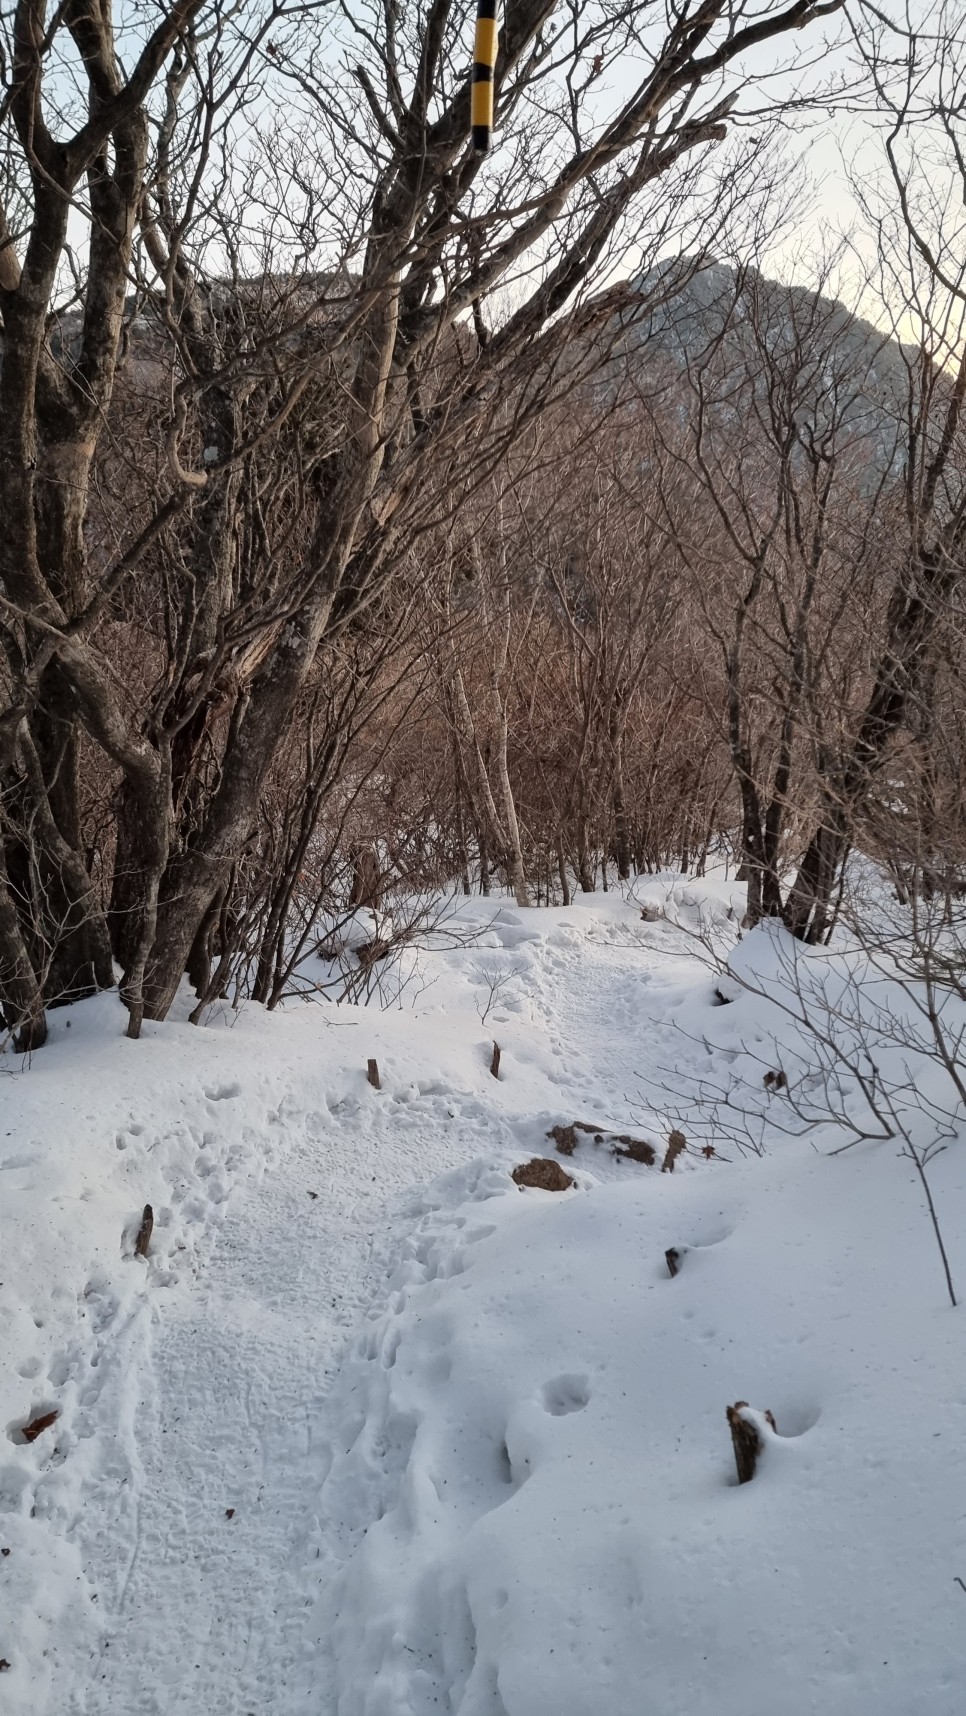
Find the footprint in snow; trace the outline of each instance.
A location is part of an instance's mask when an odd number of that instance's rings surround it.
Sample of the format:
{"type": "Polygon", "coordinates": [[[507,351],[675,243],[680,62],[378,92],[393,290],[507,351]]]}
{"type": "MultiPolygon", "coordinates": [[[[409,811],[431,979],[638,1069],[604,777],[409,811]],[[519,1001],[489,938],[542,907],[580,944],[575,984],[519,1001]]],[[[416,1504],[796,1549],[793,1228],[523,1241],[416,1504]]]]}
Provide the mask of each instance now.
{"type": "Polygon", "coordinates": [[[817,1424],[821,1416],[821,1408],[812,1401],[801,1397],[783,1399],[778,1395],[779,1404],[772,1408],[775,1417],[777,1434],[783,1438],[794,1439],[804,1435],[817,1424]]]}
{"type": "Polygon", "coordinates": [[[591,1396],[589,1378],[583,1374],[563,1374],[545,1383],[541,1391],[541,1399],[545,1410],[552,1416],[563,1416],[583,1410],[589,1403],[591,1396]]]}

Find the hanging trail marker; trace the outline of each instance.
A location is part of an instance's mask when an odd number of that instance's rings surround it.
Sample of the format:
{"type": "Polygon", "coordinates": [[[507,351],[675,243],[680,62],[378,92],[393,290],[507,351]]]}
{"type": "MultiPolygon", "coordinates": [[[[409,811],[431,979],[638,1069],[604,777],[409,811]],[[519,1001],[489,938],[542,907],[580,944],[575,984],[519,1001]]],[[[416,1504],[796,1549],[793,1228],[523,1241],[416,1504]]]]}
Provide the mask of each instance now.
{"type": "Polygon", "coordinates": [[[471,93],[471,120],[473,149],[481,153],[487,152],[491,145],[494,120],[494,79],[498,45],[497,0],[477,0],[477,8],[471,93]]]}

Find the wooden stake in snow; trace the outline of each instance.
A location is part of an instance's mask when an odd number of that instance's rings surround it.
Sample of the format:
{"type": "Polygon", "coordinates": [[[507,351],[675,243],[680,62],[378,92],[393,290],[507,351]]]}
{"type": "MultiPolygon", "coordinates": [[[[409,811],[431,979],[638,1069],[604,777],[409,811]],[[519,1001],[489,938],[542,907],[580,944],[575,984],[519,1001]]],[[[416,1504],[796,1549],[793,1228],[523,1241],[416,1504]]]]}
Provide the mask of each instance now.
{"type": "MultiPolygon", "coordinates": [[[[748,1416],[749,1406],[747,1401],[739,1401],[725,1409],[731,1433],[736,1462],[739,1485],[748,1482],[754,1477],[758,1460],[764,1446],[759,1430],[752,1417],[748,1416]]],[[[767,1410],[763,1415],[772,1429],[777,1429],[772,1411],[767,1410]]]]}
{"type": "Polygon", "coordinates": [[[55,1423],[59,1417],[59,1409],[52,1409],[39,1415],[24,1425],[20,1427],[20,1435],[25,1443],[29,1444],[34,1442],[41,1433],[55,1423]]]}
{"type": "Polygon", "coordinates": [[[143,1211],[141,1221],[135,1244],[135,1256],[142,1257],[147,1257],[153,1230],[153,1210],[151,1204],[145,1204],[143,1211]]]}
{"type": "Polygon", "coordinates": [[[494,1040],[490,1067],[491,1075],[495,1078],[499,1078],[500,1065],[501,1059],[501,1049],[498,1043],[494,1040]]]}
{"type": "Polygon", "coordinates": [[[367,1076],[369,1084],[377,1091],[381,1089],[380,1079],[377,1061],[373,1058],[369,1058],[367,1065],[367,1076]]]}
{"type": "Polygon", "coordinates": [[[662,1172],[673,1172],[676,1159],[687,1147],[687,1141],[685,1135],[675,1128],[670,1132],[666,1151],[662,1166],[662,1172]]]}

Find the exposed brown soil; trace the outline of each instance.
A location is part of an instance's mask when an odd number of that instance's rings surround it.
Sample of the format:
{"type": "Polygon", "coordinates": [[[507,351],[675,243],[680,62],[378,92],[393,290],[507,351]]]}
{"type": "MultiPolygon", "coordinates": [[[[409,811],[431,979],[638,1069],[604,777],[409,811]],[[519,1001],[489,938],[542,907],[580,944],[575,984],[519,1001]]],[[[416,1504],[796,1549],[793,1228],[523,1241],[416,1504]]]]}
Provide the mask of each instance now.
{"type": "Polygon", "coordinates": [[[535,1158],[527,1163],[518,1165],[512,1172],[512,1178],[517,1185],[558,1192],[571,1188],[575,1183],[574,1179],[565,1172],[558,1162],[551,1158],[535,1158]]]}

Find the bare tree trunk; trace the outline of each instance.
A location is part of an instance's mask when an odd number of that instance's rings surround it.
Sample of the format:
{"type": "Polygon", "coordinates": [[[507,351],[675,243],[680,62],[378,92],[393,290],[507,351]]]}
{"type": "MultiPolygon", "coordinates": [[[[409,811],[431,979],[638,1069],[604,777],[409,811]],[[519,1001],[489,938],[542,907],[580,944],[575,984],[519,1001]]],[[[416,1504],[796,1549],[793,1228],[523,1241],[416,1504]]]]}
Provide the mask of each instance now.
{"type": "Polygon", "coordinates": [[[47,829],[47,859],[41,911],[51,943],[44,984],[46,996],[52,1002],[76,1000],[112,985],[114,980],[109,941],[102,909],[84,861],[80,811],[79,751],[80,733],[76,702],[57,664],[51,664],[42,680],[41,701],[30,723],[39,768],[34,797],[47,829]]]}
{"type": "Polygon", "coordinates": [[[588,815],[583,808],[578,813],[577,824],[577,833],[578,849],[577,853],[578,867],[578,878],[582,893],[592,894],[596,889],[595,861],[591,850],[588,815]]]}
{"type": "MultiPolygon", "coordinates": [[[[960,521],[951,542],[938,544],[898,581],[890,602],[888,635],[871,692],[851,750],[826,793],[821,822],[810,839],[782,914],[787,927],[797,938],[818,944],[826,933],[837,880],[855,831],[855,824],[913,700],[922,688],[938,624],[964,576],[960,562],[966,540],[966,526],[960,521]]],[[[951,410],[956,424],[966,388],[966,361],[964,357],[951,410]]]]}
{"type": "Polygon", "coordinates": [[[289,624],[290,648],[264,665],[253,684],[236,740],[225,757],[222,776],[194,846],[168,862],[159,886],[155,937],[146,963],[143,989],[145,1017],[164,1018],[174,998],[196,937],[215,896],[226,887],[234,864],[251,838],[263,783],[275,752],[279,733],[287,730],[328,614],[329,603],[289,624]]]}
{"type": "Polygon", "coordinates": [[[530,905],[523,858],[520,831],[508,766],[509,724],[503,689],[510,639],[509,590],[507,586],[499,622],[499,630],[488,667],[487,684],[493,740],[488,757],[484,758],[474,723],[462,671],[454,661],[449,664],[450,685],[453,693],[454,724],[468,755],[467,785],[471,795],[475,786],[475,810],[481,838],[481,892],[489,892],[488,863],[491,852],[496,854],[518,905],[530,905]]]}
{"type": "Polygon", "coordinates": [[[481,830],[479,838],[480,890],[482,897],[491,897],[491,871],[488,848],[485,831],[481,830]]]}
{"type": "Polygon", "coordinates": [[[562,895],[562,903],[564,907],[569,907],[571,903],[571,898],[567,860],[562,829],[558,826],[556,832],[556,847],[558,871],[562,895]]]}
{"type": "Polygon", "coordinates": [[[4,877],[0,873],[0,997],[7,1026],[14,1032],[14,1045],[18,1052],[28,1053],[43,1046],[47,1037],[47,1026],[41,986],[29,955],[21,930],[17,911],[4,877]]]}
{"type": "MultiPolygon", "coordinates": [[[[496,738],[495,773],[505,838],[505,863],[507,878],[518,906],[528,907],[531,903],[527,884],[517,812],[510,780],[508,759],[509,727],[506,696],[503,687],[508,663],[511,623],[510,590],[505,564],[502,568],[500,626],[499,640],[494,652],[490,675],[491,708],[496,738]]],[[[505,541],[501,541],[501,554],[505,559],[505,541]]]]}
{"type": "Polygon", "coordinates": [[[618,875],[621,881],[628,881],[631,875],[632,857],[631,827],[626,801],[624,779],[624,745],[621,737],[614,754],[612,797],[614,819],[615,853],[618,875]]]}
{"type": "Polygon", "coordinates": [[[815,830],[809,842],[786,900],[782,915],[786,927],[797,939],[815,945],[821,942],[827,929],[836,882],[849,846],[850,836],[841,807],[829,806],[828,820],[815,830]]]}

